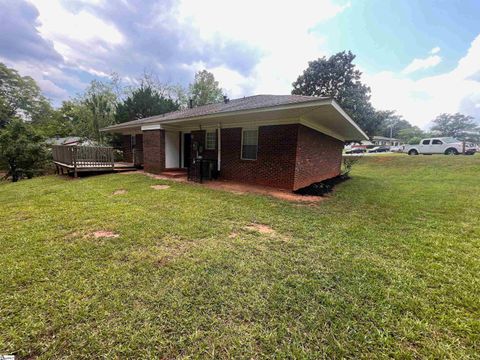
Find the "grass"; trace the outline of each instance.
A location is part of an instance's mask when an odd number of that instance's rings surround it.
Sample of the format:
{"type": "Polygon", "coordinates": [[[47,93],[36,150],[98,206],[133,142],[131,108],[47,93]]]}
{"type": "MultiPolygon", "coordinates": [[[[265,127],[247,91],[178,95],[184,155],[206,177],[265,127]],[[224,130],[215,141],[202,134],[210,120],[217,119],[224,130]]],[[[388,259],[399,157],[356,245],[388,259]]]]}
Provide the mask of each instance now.
{"type": "Polygon", "coordinates": [[[340,185],[332,197],[315,205],[289,203],[263,196],[241,195],[212,190],[196,185],[164,182],[139,175],[106,175],[73,180],[49,176],[12,184],[0,183],[0,354],[14,353],[20,358],[234,358],[476,358],[480,352],[480,156],[460,157],[431,156],[417,157],[366,157],[354,168],[353,179],[340,185]],[[116,238],[94,238],[91,233],[104,229],[121,235],[116,238]],[[275,233],[257,232],[251,224],[264,224],[275,233]],[[152,184],[170,184],[166,190],[150,189],[152,184]],[[127,190],[126,194],[112,195],[118,188],[127,190]]]}

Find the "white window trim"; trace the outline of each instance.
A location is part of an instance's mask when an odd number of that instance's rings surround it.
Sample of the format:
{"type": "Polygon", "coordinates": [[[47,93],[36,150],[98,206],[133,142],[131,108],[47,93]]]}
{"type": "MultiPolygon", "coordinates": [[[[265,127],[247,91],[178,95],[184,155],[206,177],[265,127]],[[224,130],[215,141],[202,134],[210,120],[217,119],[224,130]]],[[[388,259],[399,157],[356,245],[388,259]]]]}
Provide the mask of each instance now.
{"type": "Polygon", "coordinates": [[[254,127],[256,128],[242,128],[241,133],[241,139],[240,158],[241,160],[252,161],[257,161],[258,157],[258,143],[259,131],[258,127],[254,127]],[[257,131],[257,142],[256,140],[257,145],[257,149],[255,159],[248,158],[244,158],[243,155],[243,147],[244,135],[244,131],[257,131]]]}
{"type": "Polygon", "coordinates": [[[216,130],[206,130],[205,133],[205,150],[215,150],[217,146],[217,139],[216,130]],[[215,144],[213,148],[208,147],[207,135],[208,133],[212,133],[215,134],[215,144]]]}

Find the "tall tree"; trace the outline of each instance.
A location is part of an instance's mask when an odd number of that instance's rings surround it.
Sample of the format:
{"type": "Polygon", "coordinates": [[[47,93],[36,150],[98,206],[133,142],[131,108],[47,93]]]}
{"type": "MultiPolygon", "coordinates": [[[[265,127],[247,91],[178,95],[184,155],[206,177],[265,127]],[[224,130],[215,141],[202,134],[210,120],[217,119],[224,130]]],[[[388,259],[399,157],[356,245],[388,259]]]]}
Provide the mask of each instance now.
{"type": "Polygon", "coordinates": [[[124,122],[162,114],[179,109],[179,104],[171,99],[165,97],[159,94],[159,92],[149,85],[142,84],[139,88],[135,89],[124,101],[118,104],[115,118],[117,122],[124,122]]]}
{"type": "Polygon", "coordinates": [[[223,92],[219,85],[218,81],[215,80],[214,75],[206,70],[203,70],[196,73],[194,82],[190,84],[189,88],[190,96],[196,106],[199,106],[211,103],[221,102],[223,98],[223,92]]]}
{"type": "Polygon", "coordinates": [[[8,170],[6,177],[10,177],[14,183],[23,177],[31,178],[38,171],[42,169],[46,158],[46,154],[44,144],[42,138],[36,133],[31,125],[14,117],[5,128],[0,131],[0,163],[6,166],[8,170]]]}
{"type": "Polygon", "coordinates": [[[389,137],[398,138],[399,134],[402,130],[411,128],[412,126],[408,121],[404,119],[401,115],[395,114],[395,111],[377,111],[377,113],[384,113],[385,115],[384,119],[377,130],[377,134],[382,136],[389,137]]]}
{"type": "Polygon", "coordinates": [[[79,135],[78,131],[73,120],[73,118],[67,115],[64,110],[64,105],[58,109],[53,110],[49,115],[38,121],[34,123],[34,125],[38,132],[43,136],[47,138],[56,137],[62,137],[79,135]]]}
{"type": "Polygon", "coordinates": [[[362,73],[357,69],[353,63],[355,55],[350,52],[343,51],[334,55],[329,58],[323,57],[309,63],[309,65],[293,84],[292,94],[325,97],[333,97],[342,107],[368,135],[373,136],[381,123],[385,119],[385,114],[376,112],[370,102],[370,88],[360,81],[362,73]]]}
{"type": "Polygon", "coordinates": [[[0,99],[0,129],[4,128],[9,122],[12,117],[14,112],[8,107],[5,100],[1,98],[0,99]]]}
{"type": "Polygon", "coordinates": [[[117,97],[111,82],[102,82],[94,79],[86,90],[81,101],[81,103],[86,106],[79,108],[85,111],[80,114],[82,120],[86,122],[89,135],[92,139],[103,142],[104,138],[103,134],[100,131],[101,128],[111,125],[115,122],[115,115],[117,103],[117,97]]]}
{"type": "Polygon", "coordinates": [[[22,118],[22,119],[34,122],[40,120],[52,110],[49,102],[42,94],[37,84],[31,77],[27,76],[22,77],[16,70],[9,68],[0,62],[0,116],[3,116],[0,120],[0,126],[5,125],[8,120],[15,116],[22,118]]]}
{"type": "Polygon", "coordinates": [[[426,133],[418,127],[416,126],[413,126],[399,130],[396,136],[399,139],[408,144],[418,144],[422,138],[428,137],[428,134],[426,133]]]}
{"type": "Polygon", "coordinates": [[[450,114],[443,113],[436,117],[433,121],[432,131],[439,136],[452,137],[462,140],[469,140],[478,141],[480,137],[480,127],[474,122],[474,118],[460,113],[450,114]]]}

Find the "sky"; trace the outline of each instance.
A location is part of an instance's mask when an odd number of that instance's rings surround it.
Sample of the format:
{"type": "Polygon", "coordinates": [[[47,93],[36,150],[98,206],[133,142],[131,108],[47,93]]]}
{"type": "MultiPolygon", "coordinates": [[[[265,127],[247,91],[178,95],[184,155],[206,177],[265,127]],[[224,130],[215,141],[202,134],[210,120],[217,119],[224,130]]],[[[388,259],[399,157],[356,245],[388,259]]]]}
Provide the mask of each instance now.
{"type": "Polygon", "coordinates": [[[480,0],[297,0],[293,1],[241,0],[0,0],[0,61],[35,79],[45,94],[55,105],[83,91],[92,79],[105,79],[115,71],[126,85],[134,85],[143,72],[155,73],[163,83],[187,85],[193,80],[195,72],[204,69],[212,72],[230,98],[261,94],[290,94],[293,83],[312,60],[350,49],[356,56],[355,63],[363,73],[362,81],[371,87],[372,103],[378,109],[395,111],[413,124],[427,130],[433,119],[441,113],[461,112],[480,120],[480,0]]]}

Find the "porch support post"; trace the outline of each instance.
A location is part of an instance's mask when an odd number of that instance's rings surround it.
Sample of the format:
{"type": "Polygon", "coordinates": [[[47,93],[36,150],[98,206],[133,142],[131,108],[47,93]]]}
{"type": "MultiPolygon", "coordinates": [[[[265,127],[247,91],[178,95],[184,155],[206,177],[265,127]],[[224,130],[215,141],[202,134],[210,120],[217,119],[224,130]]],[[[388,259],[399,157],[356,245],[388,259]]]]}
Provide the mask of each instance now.
{"type": "Polygon", "coordinates": [[[221,127],[219,123],[218,128],[218,142],[217,147],[218,151],[217,158],[217,171],[220,171],[221,167],[221,127]]]}

